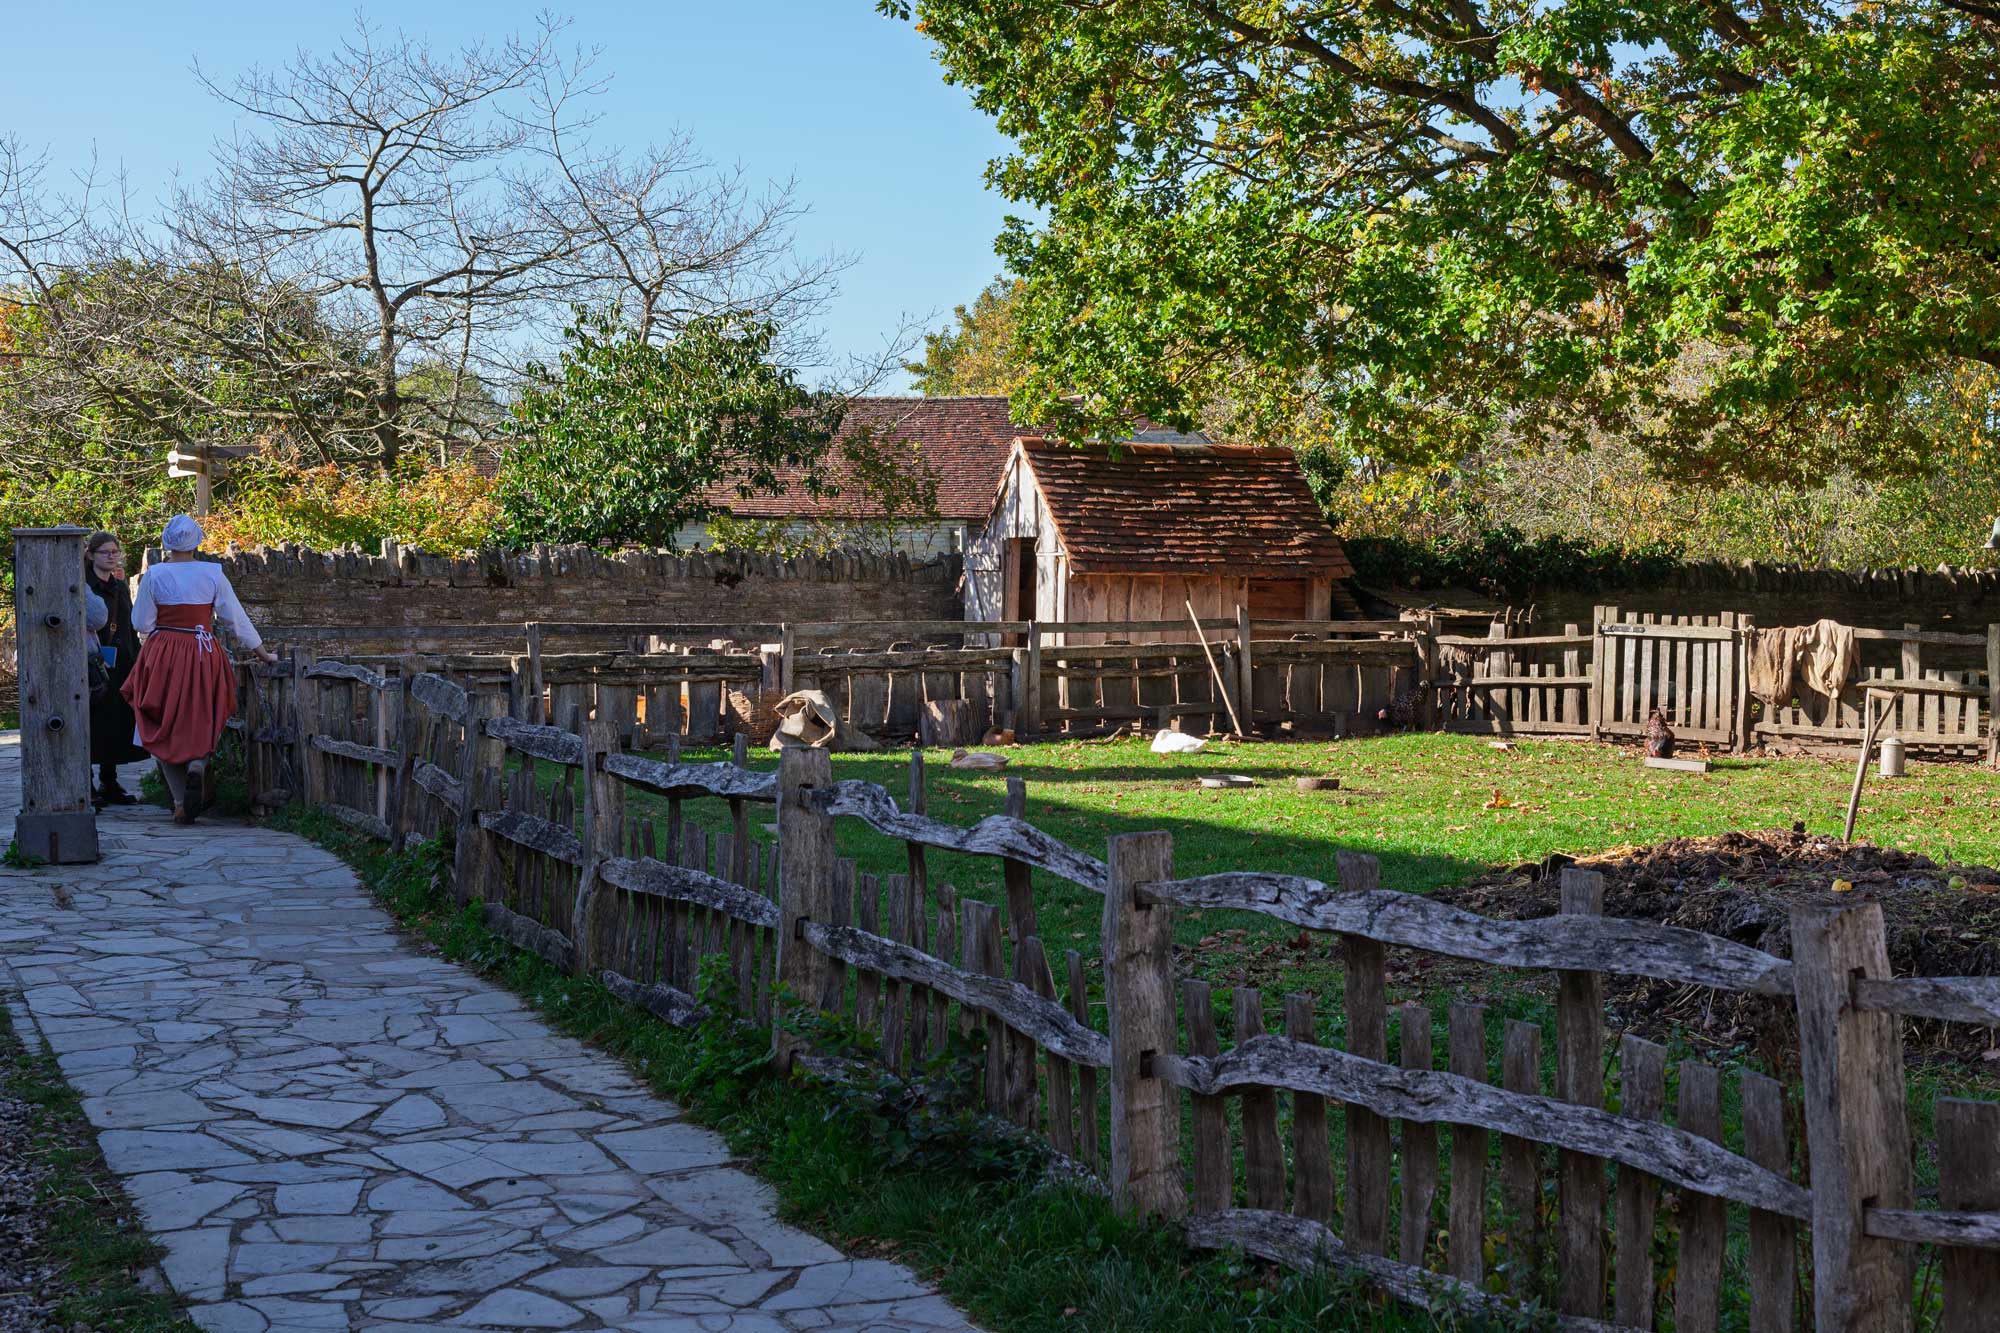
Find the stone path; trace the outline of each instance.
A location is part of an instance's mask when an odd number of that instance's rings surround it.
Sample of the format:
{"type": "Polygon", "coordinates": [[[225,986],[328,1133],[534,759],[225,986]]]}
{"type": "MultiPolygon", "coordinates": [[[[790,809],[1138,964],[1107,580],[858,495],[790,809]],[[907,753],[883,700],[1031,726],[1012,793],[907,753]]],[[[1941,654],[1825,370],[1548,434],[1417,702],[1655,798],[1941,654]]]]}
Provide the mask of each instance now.
{"type": "MultiPolygon", "coordinates": [[[[0,992],[19,997],[84,1103],[105,1155],[166,1251],[165,1274],[206,1330],[465,1327],[659,1330],[958,1329],[970,1327],[948,1303],[895,1263],[848,1259],[822,1241],[775,1220],[771,1192],[730,1164],[725,1144],[646,1091],[618,1062],[554,1032],[512,995],[405,945],[342,862],[298,838],[221,821],[179,830],[155,807],[106,812],[101,865],[0,872],[0,992]]],[[[19,740],[0,732],[0,845],[8,838],[19,802],[19,740]]]]}

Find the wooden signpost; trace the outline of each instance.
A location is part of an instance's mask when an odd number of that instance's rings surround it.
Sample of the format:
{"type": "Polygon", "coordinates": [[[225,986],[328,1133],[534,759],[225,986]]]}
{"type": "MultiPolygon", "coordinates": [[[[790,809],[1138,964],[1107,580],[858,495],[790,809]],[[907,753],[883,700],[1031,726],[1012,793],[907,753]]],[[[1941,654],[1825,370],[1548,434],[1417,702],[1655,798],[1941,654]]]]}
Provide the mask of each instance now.
{"type": "Polygon", "coordinates": [[[15,570],[15,608],[19,655],[22,764],[22,804],[13,836],[21,854],[52,865],[94,862],[100,857],[95,815],[90,796],[90,726],[87,654],[93,650],[85,619],[83,544],[88,532],[80,527],[14,528],[15,570]]]}

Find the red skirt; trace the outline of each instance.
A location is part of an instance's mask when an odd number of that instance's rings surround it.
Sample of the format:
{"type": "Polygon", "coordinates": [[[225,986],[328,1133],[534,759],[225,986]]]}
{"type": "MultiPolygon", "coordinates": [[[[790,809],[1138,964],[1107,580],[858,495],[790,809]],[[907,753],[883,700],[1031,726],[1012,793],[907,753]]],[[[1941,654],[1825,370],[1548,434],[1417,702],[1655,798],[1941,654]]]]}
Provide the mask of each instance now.
{"type": "Polygon", "coordinates": [[[211,634],[213,606],[175,605],[158,607],[157,630],[147,637],[121,692],[135,713],[139,743],[156,759],[170,763],[185,763],[211,756],[235,707],[234,674],[227,657],[211,634]]]}

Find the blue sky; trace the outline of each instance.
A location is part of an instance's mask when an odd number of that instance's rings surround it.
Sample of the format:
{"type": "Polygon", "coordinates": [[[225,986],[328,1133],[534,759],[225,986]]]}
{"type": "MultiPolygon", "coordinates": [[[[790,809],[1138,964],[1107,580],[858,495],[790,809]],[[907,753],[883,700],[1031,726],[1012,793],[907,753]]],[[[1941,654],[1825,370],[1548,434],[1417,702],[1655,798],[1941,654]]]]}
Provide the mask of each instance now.
{"type": "MultiPolygon", "coordinates": [[[[614,74],[600,141],[642,143],[680,125],[716,161],[741,163],[753,180],[796,178],[799,198],[813,209],[797,230],[802,250],[841,250],[859,255],[825,321],[835,351],[870,352],[904,315],[943,317],[998,272],[991,245],[1009,208],[982,183],[983,168],[1005,143],[962,90],[945,85],[924,41],[906,24],[879,18],[869,0],[730,0],[579,3],[558,8],[574,20],[567,35],[577,45],[603,48],[599,67],[614,74]]],[[[227,77],[253,64],[279,65],[299,47],[329,47],[352,28],[353,11],[342,6],[259,3],[41,4],[20,0],[8,34],[5,78],[0,78],[0,127],[50,149],[58,167],[82,167],[95,149],[101,167],[123,167],[139,199],[155,199],[176,169],[193,176],[205,171],[211,141],[230,130],[230,115],[196,84],[191,66],[227,77]]],[[[370,20],[448,45],[528,27],[541,5],[452,1],[367,9],[370,20]]]]}

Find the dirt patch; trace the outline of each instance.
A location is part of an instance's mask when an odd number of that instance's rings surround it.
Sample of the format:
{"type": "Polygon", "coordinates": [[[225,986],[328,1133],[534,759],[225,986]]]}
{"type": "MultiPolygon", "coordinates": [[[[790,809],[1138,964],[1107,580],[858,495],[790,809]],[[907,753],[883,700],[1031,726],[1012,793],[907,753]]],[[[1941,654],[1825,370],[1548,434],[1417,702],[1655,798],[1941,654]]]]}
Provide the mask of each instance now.
{"type": "MultiPolygon", "coordinates": [[[[2000,975],[2000,870],[1984,866],[1939,864],[1928,857],[1794,830],[1725,834],[1608,851],[1574,861],[1605,876],[1605,914],[1701,930],[1789,958],[1791,910],[1841,900],[1878,902],[1884,911],[1892,970],[1899,976],[2000,975]]],[[[1750,1046],[1780,1069],[1795,1061],[1794,1016],[1789,1003],[1646,979],[1607,977],[1607,999],[1615,1024],[1660,1041],[1676,1035],[1716,1049],[1750,1046]]],[[[1430,895],[1483,916],[1531,920],[1557,913],[1560,857],[1548,864],[1521,866],[1430,895]]],[[[1983,1060],[1994,1044],[1990,1031],[1965,1025],[1910,1022],[1905,1029],[1912,1059],[1983,1060]]],[[[1438,984],[1448,968],[1472,989],[1498,980],[1495,970],[1455,964],[1432,966],[1404,957],[1400,981],[1438,984]]],[[[1509,972],[1510,986],[1524,979],[1509,972]]]]}

